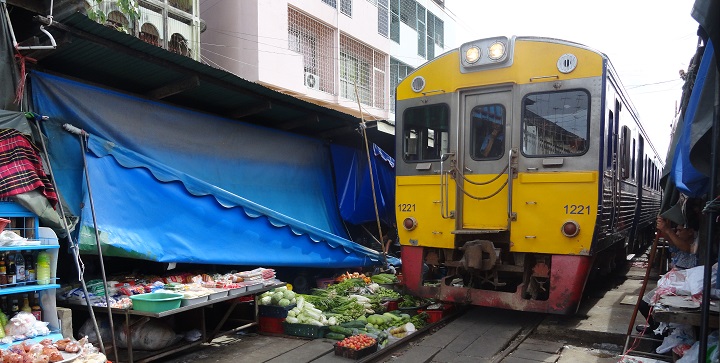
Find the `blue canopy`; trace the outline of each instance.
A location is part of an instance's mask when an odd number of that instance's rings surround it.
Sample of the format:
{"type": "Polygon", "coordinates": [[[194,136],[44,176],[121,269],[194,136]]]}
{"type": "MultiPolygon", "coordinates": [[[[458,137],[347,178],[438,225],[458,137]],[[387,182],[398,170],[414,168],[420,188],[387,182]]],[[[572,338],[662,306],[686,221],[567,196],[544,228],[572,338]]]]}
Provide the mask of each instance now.
{"type": "Polygon", "coordinates": [[[83,160],[79,138],[63,130],[61,124],[69,123],[90,133],[86,157],[100,240],[106,255],[140,258],[164,262],[183,262],[246,265],[315,267],[356,267],[384,263],[382,254],[348,240],[340,218],[334,194],[329,148],[319,140],[255,126],[94,87],[36,71],[31,76],[35,111],[51,119],[43,124],[48,140],[48,150],[59,190],[72,213],[81,216],[79,240],[84,251],[93,251],[95,241],[87,185],[83,183],[83,160]]]}
{"type": "Polygon", "coordinates": [[[677,188],[685,194],[691,197],[699,197],[708,191],[710,166],[707,166],[706,155],[697,155],[691,159],[691,151],[694,146],[708,131],[712,125],[713,109],[713,100],[715,96],[715,81],[716,74],[715,57],[713,44],[710,40],[705,48],[696,79],[695,80],[679,134],[679,138],[675,147],[670,175],[677,188]]]}
{"type": "Polygon", "coordinates": [[[395,173],[394,171],[395,163],[394,159],[373,143],[370,161],[374,183],[371,182],[367,155],[365,151],[338,145],[331,145],[333,163],[335,174],[337,199],[339,203],[340,211],[343,220],[353,224],[359,224],[376,221],[375,207],[374,203],[377,202],[379,216],[387,225],[391,225],[394,218],[395,173]],[[375,202],[373,198],[373,184],[375,192],[375,202]]]}

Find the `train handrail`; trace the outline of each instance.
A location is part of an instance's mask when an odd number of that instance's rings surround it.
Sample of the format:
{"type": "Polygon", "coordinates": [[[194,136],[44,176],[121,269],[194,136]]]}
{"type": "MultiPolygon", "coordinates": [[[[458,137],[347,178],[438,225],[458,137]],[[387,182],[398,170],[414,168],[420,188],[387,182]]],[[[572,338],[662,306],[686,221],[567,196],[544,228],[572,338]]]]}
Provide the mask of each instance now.
{"type": "Polygon", "coordinates": [[[444,173],[444,161],[448,159],[450,156],[454,156],[456,154],[454,152],[450,152],[442,155],[440,161],[440,205],[441,217],[445,219],[451,218],[449,208],[449,203],[447,202],[449,199],[449,180],[448,182],[449,175],[449,171],[444,173]]]}

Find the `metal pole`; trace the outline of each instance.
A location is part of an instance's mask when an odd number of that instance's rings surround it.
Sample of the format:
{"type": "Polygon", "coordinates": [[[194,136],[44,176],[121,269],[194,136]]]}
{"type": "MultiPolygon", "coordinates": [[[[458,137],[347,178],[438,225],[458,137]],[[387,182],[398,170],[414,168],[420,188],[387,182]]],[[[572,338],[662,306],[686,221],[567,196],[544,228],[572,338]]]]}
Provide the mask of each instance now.
{"type": "MultiPolygon", "coordinates": [[[[74,242],[66,220],[62,201],[58,201],[58,206],[60,213],[60,218],[63,228],[66,232],[69,244],[69,248],[72,250],[77,271],[78,271],[78,278],[81,284],[88,310],[101,351],[105,354],[105,350],[95,316],[93,310],[86,284],[83,276],[84,270],[80,265],[79,249],[78,245],[74,242]]],[[[34,122],[39,134],[38,137],[40,140],[43,150],[42,155],[44,155],[50,177],[58,195],[60,192],[52,170],[48,150],[45,143],[38,118],[33,117],[34,122]]]]}
{"type": "Polygon", "coordinates": [[[83,165],[86,181],[91,212],[92,217],[97,249],[103,283],[109,321],[113,346],[113,350],[116,361],[118,360],[117,345],[114,328],[111,304],[110,304],[107,281],[99,235],[96,218],[88,168],[85,153],[85,139],[89,135],[83,130],[81,135],[79,135],[82,150],[83,161],[83,165]]]}
{"type": "MultiPolygon", "coordinates": [[[[700,350],[699,348],[698,362],[702,363],[706,362],[709,329],[709,325],[710,311],[709,313],[712,270],[712,241],[714,241],[714,226],[717,214],[713,208],[709,208],[707,215],[707,236],[705,246],[704,277],[701,311],[702,318],[701,323],[700,350]]],[[[720,104],[720,79],[715,79],[715,100],[713,110],[713,120],[711,144],[711,168],[709,192],[710,200],[714,200],[717,192],[717,185],[716,187],[718,169],[717,164],[720,159],[718,155],[719,150],[718,143],[720,140],[720,123],[718,119],[720,104]]]]}

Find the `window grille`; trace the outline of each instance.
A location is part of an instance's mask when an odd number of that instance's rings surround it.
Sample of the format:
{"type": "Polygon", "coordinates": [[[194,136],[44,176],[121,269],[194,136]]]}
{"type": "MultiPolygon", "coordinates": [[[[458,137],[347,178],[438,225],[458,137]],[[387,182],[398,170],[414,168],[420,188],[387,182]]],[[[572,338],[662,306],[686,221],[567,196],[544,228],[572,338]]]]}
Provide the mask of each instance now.
{"type": "Polygon", "coordinates": [[[340,81],[340,96],[353,100],[356,100],[356,86],[359,100],[361,104],[385,109],[385,69],[386,55],[375,50],[345,35],[341,35],[340,40],[340,61],[339,65],[340,81]]]}
{"type": "Polygon", "coordinates": [[[426,45],[427,49],[427,59],[430,60],[435,57],[435,42],[434,38],[435,34],[435,17],[432,13],[428,11],[427,14],[427,41],[426,45]]]}
{"type": "Polygon", "coordinates": [[[119,11],[115,10],[110,12],[107,17],[105,25],[112,28],[119,29],[128,29],[129,22],[125,16],[119,11]]]}
{"type": "Polygon", "coordinates": [[[388,0],[380,0],[376,3],[378,10],[378,33],[384,36],[384,37],[388,37],[389,29],[389,17],[388,4],[388,0]]]}
{"type": "Polygon", "coordinates": [[[418,34],[418,55],[424,58],[428,59],[426,52],[426,35],[425,8],[417,3],[417,25],[416,29],[418,34]]]}
{"type": "Polygon", "coordinates": [[[319,82],[319,90],[332,94],[336,94],[335,87],[335,78],[334,62],[335,56],[334,33],[333,29],[307,16],[293,8],[288,8],[288,49],[298,53],[303,56],[304,72],[316,75],[319,82]]]}
{"type": "Polygon", "coordinates": [[[322,2],[323,2],[336,9],[337,9],[337,0],[322,0],[322,2]]]}
{"type": "Polygon", "coordinates": [[[168,50],[175,53],[186,56],[190,56],[191,52],[186,39],[180,34],[175,33],[171,36],[168,48],[168,50]]]}
{"type": "Polygon", "coordinates": [[[417,4],[415,0],[400,0],[400,6],[399,13],[401,21],[411,27],[412,29],[417,30],[417,19],[416,6],[417,4]]]}
{"type": "Polygon", "coordinates": [[[352,0],[340,0],[340,12],[350,17],[352,17],[352,0]]]}
{"type": "Polygon", "coordinates": [[[390,0],[390,39],[394,41],[399,44],[400,42],[400,27],[399,4],[398,0],[390,0]]]}
{"type": "Polygon", "coordinates": [[[143,41],[156,46],[160,46],[159,37],[159,33],[155,26],[149,23],[146,23],[141,26],[141,30],[139,34],[139,38],[143,41]]]}
{"type": "Polygon", "coordinates": [[[383,1],[387,2],[387,0],[366,0],[370,3],[377,6],[378,2],[379,1],[383,1]]]}
{"type": "Polygon", "coordinates": [[[439,46],[444,48],[444,23],[440,18],[436,17],[434,17],[434,24],[435,36],[434,34],[435,43],[439,46]]]}

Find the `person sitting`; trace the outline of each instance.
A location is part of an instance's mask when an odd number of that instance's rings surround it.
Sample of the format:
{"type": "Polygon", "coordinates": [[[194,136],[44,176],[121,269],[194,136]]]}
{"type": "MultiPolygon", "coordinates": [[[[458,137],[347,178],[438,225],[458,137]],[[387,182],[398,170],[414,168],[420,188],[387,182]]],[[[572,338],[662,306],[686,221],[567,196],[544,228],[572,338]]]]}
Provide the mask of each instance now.
{"type": "Polygon", "coordinates": [[[491,132],[487,133],[480,148],[481,154],[484,157],[496,157],[501,155],[503,151],[503,146],[502,125],[493,123],[491,132]]]}
{"type": "MultiPolygon", "coordinates": [[[[697,254],[699,222],[695,215],[694,211],[688,214],[689,218],[685,218],[684,214],[674,212],[672,208],[656,218],[657,231],[667,240],[671,259],[671,269],[688,269],[698,266],[698,258],[697,254]],[[676,228],[671,228],[672,223],[677,223],[676,228]]],[[[655,294],[656,288],[643,296],[637,310],[646,318],[647,324],[641,324],[636,327],[636,330],[641,332],[649,328],[653,330],[657,329],[659,325],[652,317],[650,304],[655,294]]]]}

